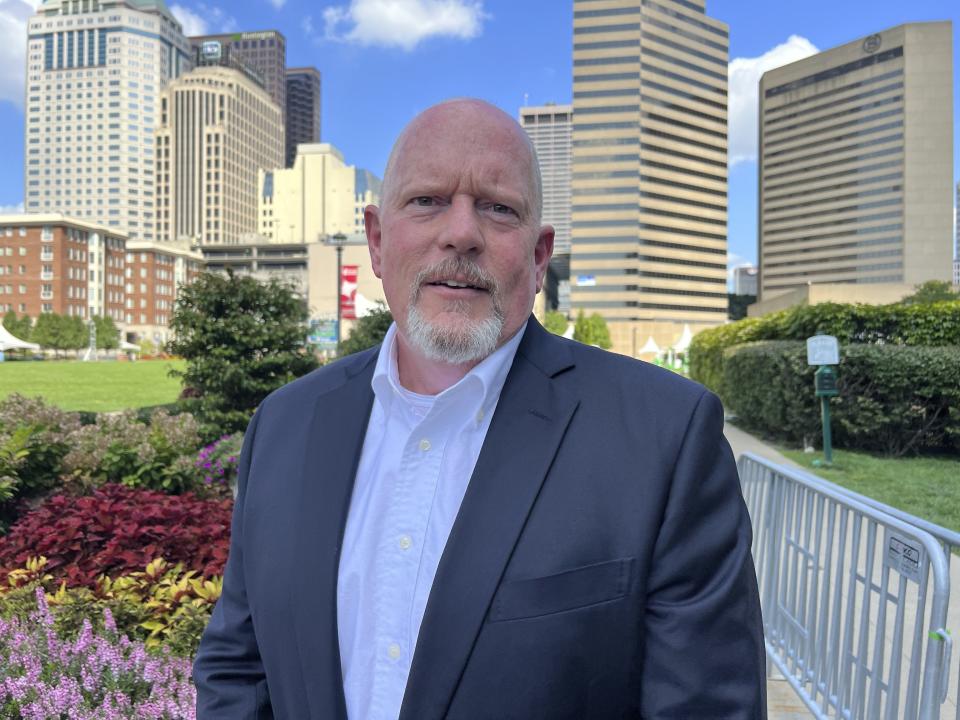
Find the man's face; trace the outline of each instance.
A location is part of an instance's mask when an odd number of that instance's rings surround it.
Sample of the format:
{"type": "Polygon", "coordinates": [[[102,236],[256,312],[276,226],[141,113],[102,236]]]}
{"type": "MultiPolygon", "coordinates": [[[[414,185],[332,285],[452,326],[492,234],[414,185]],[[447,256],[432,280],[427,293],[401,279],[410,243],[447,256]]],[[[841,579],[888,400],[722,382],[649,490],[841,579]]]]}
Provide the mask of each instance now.
{"type": "Polygon", "coordinates": [[[535,293],[540,290],[553,245],[553,228],[539,226],[533,158],[518,126],[503,114],[484,104],[465,101],[436,106],[415,120],[400,141],[386,179],[382,208],[368,207],[364,213],[373,270],[382,281],[386,298],[404,339],[430,358],[455,364],[476,363],[518,330],[530,313],[535,293]]]}

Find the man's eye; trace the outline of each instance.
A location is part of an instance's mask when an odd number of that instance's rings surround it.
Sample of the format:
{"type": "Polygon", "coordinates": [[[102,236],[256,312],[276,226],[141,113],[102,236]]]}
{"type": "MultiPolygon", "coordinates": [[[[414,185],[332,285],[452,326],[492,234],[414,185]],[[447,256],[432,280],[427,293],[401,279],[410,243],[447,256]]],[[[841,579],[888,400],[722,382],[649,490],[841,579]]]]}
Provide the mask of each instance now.
{"type": "Polygon", "coordinates": [[[503,204],[496,203],[492,205],[492,209],[494,213],[503,214],[517,214],[512,208],[508,206],[503,204]]]}
{"type": "Polygon", "coordinates": [[[412,202],[415,205],[422,207],[429,207],[434,205],[434,199],[429,196],[418,196],[413,199],[412,202]]]}

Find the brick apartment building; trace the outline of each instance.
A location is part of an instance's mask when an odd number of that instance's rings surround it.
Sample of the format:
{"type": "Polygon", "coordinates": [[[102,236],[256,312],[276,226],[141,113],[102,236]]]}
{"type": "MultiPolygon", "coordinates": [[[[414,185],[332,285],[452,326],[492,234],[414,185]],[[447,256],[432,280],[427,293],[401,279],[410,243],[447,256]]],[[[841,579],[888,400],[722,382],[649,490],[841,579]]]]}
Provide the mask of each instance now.
{"type": "Polygon", "coordinates": [[[88,319],[96,315],[112,317],[129,342],[146,337],[159,345],[169,338],[168,326],[179,286],[193,280],[203,267],[203,257],[199,252],[177,244],[127,240],[126,236],[106,227],[60,214],[0,215],[0,314],[10,311],[35,318],[42,313],[52,313],[88,319]]]}
{"type": "Polygon", "coordinates": [[[204,269],[203,256],[199,251],[191,250],[185,245],[139,241],[128,243],[126,248],[124,329],[128,340],[146,338],[158,344],[168,341],[170,333],[168,329],[179,286],[188,284],[204,269]]]}
{"type": "Polygon", "coordinates": [[[107,315],[119,323],[123,321],[124,301],[124,270],[126,237],[113,230],[89,222],[68,218],[60,214],[37,214],[33,215],[0,215],[0,312],[13,311],[36,318],[40,314],[46,312],[89,319],[92,315],[107,315]]]}

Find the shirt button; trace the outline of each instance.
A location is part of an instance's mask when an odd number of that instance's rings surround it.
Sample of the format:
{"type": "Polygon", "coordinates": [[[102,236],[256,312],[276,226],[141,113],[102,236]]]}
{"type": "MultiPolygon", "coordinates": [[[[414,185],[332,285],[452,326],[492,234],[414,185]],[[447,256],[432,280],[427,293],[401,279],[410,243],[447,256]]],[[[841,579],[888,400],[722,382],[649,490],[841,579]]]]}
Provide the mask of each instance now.
{"type": "Polygon", "coordinates": [[[395,660],[399,659],[401,653],[401,649],[399,645],[395,643],[393,643],[388,646],[388,655],[391,659],[395,660]]]}
{"type": "Polygon", "coordinates": [[[425,452],[430,450],[431,444],[428,439],[425,438],[420,441],[419,446],[420,450],[425,452]]]}
{"type": "Polygon", "coordinates": [[[412,545],[412,539],[409,535],[404,535],[399,539],[398,544],[401,550],[408,550],[412,545]]]}

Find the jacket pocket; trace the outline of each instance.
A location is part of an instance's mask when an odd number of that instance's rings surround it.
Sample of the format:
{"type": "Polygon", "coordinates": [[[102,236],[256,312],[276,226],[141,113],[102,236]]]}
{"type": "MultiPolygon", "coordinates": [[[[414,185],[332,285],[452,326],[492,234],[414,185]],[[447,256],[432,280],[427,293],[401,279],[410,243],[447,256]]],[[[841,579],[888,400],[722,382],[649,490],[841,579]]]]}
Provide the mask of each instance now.
{"type": "Polygon", "coordinates": [[[629,586],[632,558],[624,558],[581,567],[542,577],[507,581],[502,583],[493,600],[489,616],[491,622],[529,618],[581,608],[618,599],[625,595],[629,586]]]}

